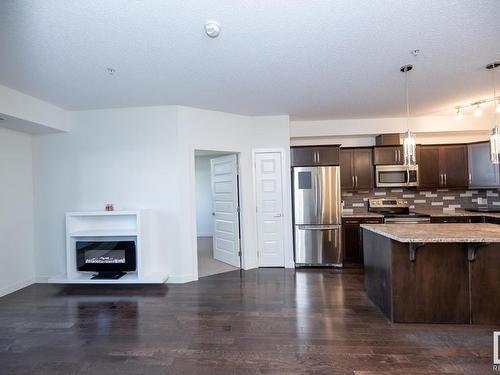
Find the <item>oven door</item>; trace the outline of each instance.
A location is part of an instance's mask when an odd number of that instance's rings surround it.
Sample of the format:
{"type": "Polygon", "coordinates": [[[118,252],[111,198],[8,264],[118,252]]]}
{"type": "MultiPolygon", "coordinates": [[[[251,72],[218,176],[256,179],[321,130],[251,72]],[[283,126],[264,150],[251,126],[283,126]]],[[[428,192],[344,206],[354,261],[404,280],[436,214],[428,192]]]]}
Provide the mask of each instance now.
{"type": "Polygon", "coordinates": [[[400,217],[396,218],[385,218],[384,221],[385,224],[426,224],[431,223],[430,218],[431,217],[411,217],[405,218],[400,217]]]}
{"type": "Polygon", "coordinates": [[[376,178],[376,187],[414,187],[418,186],[419,178],[418,170],[418,166],[407,167],[399,165],[391,165],[387,166],[376,166],[375,170],[376,178]]]}

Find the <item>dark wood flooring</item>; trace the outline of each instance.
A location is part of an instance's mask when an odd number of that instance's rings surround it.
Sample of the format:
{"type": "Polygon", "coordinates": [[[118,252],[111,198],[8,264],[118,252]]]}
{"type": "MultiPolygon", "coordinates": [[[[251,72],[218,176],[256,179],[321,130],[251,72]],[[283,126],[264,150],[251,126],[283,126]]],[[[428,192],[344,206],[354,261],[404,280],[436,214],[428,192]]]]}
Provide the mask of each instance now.
{"type": "Polygon", "coordinates": [[[429,325],[391,324],[367,298],[363,290],[361,270],[337,271],[316,269],[304,270],[260,269],[249,271],[235,271],[208,277],[184,285],[140,286],[70,286],[40,284],[34,285],[0,299],[0,374],[307,374],[313,373],[326,374],[438,374],[449,373],[492,374],[492,331],[496,327],[455,325],[429,325]]]}

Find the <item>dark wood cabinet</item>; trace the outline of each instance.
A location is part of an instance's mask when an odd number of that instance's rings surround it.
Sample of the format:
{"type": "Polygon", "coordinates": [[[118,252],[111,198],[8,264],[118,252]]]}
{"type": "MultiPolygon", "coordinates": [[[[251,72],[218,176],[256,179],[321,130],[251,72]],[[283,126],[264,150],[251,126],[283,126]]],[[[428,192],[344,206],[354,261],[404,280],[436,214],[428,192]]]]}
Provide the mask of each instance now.
{"type": "Polygon", "coordinates": [[[419,188],[434,188],[439,187],[440,183],[439,156],[439,146],[420,146],[417,151],[419,174],[419,188]]]}
{"type": "Polygon", "coordinates": [[[341,148],[339,154],[341,181],[341,187],[343,191],[365,190],[369,190],[373,188],[373,178],[374,172],[372,158],[372,148],[341,148]]]}
{"type": "Polygon", "coordinates": [[[468,184],[467,149],[467,145],[444,145],[440,146],[419,146],[417,153],[417,157],[419,168],[419,188],[467,188],[468,184]]]}
{"type": "Polygon", "coordinates": [[[339,165],[339,146],[334,145],[332,146],[318,146],[296,147],[291,148],[291,166],[324,166],[339,165]]]}
{"type": "Polygon", "coordinates": [[[363,264],[363,244],[362,231],[360,225],[363,224],[379,224],[383,223],[383,218],[343,218],[342,223],[342,243],[344,264],[348,265],[351,264],[363,264]]]}
{"type": "Polygon", "coordinates": [[[481,143],[468,144],[468,164],[469,176],[468,186],[472,188],[496,188],[500,187],[500,167],[490,162],[490,151],[489,142],[481,142],[481,143]]]}
{"type": "Polygon", "coordinates": [[[404,163],[403,156],[403,146],[375,146],[373,150],[374,165],[396,165],[404,163]]]}
{"type": "Polygon", "coordinates": [[[496,224],[500,224],[500,217],[496,217],[486,216],[485,218],[485,222],[488,223],[496,224]]]}
{"type": "Polygon", "coordinates": [[[444,146],[440,146],[440,151],[439,160],[441,173],[443,174],[441,186],[447,188],[467,188],[468,184],[467,149],[467,145],[448,145],[444,146]]]}

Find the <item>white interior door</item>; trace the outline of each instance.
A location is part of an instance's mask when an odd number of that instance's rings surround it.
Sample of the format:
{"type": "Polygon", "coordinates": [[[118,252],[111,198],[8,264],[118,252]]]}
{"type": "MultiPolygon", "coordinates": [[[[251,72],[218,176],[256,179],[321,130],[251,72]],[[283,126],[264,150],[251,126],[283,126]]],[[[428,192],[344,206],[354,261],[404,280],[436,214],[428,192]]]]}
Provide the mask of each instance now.
{"type": "Polygon", "coordinates": [[[227,263],[236,267],[240,267],[239,217],[238,196],[238,172],[237,155],[225,155],[227,156],[218,157],[211,159],[211,175],[213,214],[213,253],[214,259],[227,263]]]}
{"type": "Polygon", "coordinates": [[[282,179],[282,156],[280,152],[262,152],[255,155],[257,212],[258,240],[258,255],[260,267],[284,267],[284,244],[283,237],[284,231],[282,179]]]}

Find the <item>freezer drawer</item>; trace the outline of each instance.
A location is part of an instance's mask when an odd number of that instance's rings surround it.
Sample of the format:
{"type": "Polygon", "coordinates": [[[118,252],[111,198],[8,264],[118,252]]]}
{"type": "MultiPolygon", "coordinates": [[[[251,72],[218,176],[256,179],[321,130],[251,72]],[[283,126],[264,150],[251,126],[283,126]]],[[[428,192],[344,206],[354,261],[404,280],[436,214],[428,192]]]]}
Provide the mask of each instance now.
{"type": "Polygon", "coordinates": [[[341,237],[341,225],[295,225],[295,261],[297,265],[329,265],[342,266],[341,237]]]}

